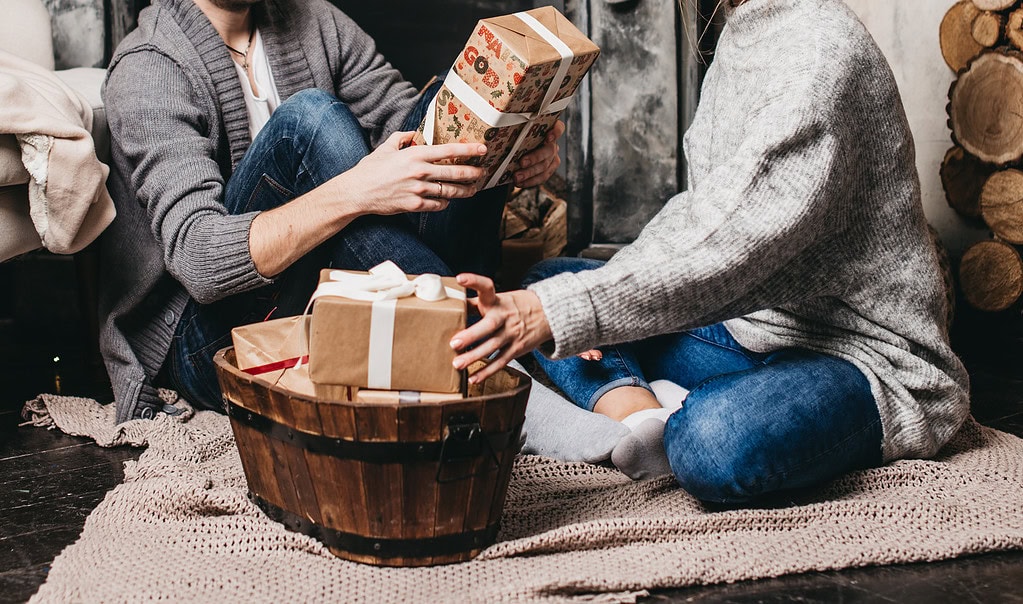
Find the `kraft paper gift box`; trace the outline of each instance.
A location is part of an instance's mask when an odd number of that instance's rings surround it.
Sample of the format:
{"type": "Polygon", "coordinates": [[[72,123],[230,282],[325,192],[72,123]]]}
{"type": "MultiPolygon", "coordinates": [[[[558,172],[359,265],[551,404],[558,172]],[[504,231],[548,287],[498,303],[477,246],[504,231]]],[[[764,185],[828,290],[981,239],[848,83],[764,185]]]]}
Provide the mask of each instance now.
{"type": "Polygon", "coordinates": [[[432,393],[460,393],[464,391],[464,372],[456,370],[452,365],[455,355],[449,344],[452,337],[466,326],[467,309],[464,289],[451,278],[441,278],[435,275],[407,276],[392,262],[386,262],[365,273],[327,269],[321,272],[320,284],[313,297],[309,344],[310,378],[317,384],[344,384],[372,390],[413,391],[432,393]]]}
{"type": "Polygon", "coordinates": [[[510,182],[522,156],[540,146],[599,54],[600,49],[558,11],[550,6],[513,14],[481,20],[451,70],[413,140],[415,145],[461,142],[481,142],[488,146],[486,157],[471,159],[467,163],[484,167],[487,173],[476,185],[483,189],[510,182]]]}
{"type": "Polygon", "coordinates": [[[236,362],[239,369],[268,384],[277,386],[303,396],[336,401],[351,401],[355,395],[355,387],[316,384],[309,379],[308,344],[309,317],[304,315],[278,319],[237,327],[232,330],[232,339],[235,350],[236,362]]]}

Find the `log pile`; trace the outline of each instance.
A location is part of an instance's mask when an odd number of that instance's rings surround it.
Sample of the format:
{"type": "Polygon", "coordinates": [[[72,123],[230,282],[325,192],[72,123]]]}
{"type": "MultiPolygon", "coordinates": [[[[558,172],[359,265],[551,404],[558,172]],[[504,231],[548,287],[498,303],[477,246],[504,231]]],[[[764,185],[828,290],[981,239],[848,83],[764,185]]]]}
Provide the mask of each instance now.
{"type": "Polygon", "coordinates": [[[966,301],[979,310],[997,312],[1019,304],[1023,293],[1023,263],[1019,246],[1023,245],[1023,7],[1020,0],[964,0],[952,5],[940,24],[940,46],[945,62],[958,75],[949,90],[948,121],[954,145],[947,152],[941,166],[940,175],[949,205],[967,220],[983,222],[991,232],[991,238],[973,245],[965,252],[959,267],[959,285],[966,301]]]}

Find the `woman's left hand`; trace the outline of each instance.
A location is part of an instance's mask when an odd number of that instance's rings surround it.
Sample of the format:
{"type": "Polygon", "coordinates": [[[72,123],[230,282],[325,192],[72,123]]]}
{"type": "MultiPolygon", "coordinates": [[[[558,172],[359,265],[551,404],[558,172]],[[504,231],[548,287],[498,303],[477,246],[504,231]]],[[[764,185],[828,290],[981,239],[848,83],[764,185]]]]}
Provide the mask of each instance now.
{"type": "Polygon", "coordinates": [[[533,292],[522,290],[496,294],[492,279],[472,274],[461,274],[456,277],[459,285],[478,291],[478,297],[469,300],[480,312],[482,319],[472,326],[456,334],[449,345],[459,354],[454,361],[456,369],[464,369],[474,362],[487,359],[497,351],[497,356],[485,367],[470,376],[469,381],[475,384],[494,374],[514,359],[536,348],[553,337],[539,298],[533,292]],[[467,347],[474,344],[475,348],[465,351],[467,347]]]}
{"type": "Polygon", "coordinates": [[[559,119],[547,135],[544,144],[535,150],[523,156],[520,162],[520,169],[514,173],[514,183],[517,187],[527,188],[538,186],[546,182],[554,173],[560,165],[559,148],[557,141],[565,132],[565,124],[559,119]]]}

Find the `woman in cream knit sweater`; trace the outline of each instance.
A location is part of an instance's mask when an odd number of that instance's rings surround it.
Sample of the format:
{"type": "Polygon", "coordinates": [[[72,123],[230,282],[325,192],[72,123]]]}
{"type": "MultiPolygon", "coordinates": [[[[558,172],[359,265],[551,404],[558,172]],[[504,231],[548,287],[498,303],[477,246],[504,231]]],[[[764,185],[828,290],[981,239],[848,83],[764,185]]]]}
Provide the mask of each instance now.
{"type": "Polygon", "coordinates": [[[481,292],[476,304],[485,318],[453,339],[457,367],[496,354],[496,359],[473,379],[483,379],[515,357],[537,348],[548,375],[578,406],[621,420],[633,430],[616,448],[612,461],[636,479],[671,470],[684,488],[706,501],[741,503],[780,491],[817,484],[852,470],[875,466],[900,458],[933,456],[968,415],[968,376],[948,342],[944,286],[922,209],[912,139],[892,72],[870,35],[841,0],[748,0],[731,9],[703,88],[697,116],[684,141],[690,188],[669,200],[636,240],[605,264],[563,258],[535,268],[528,289],[496,295],[489,280],[461,274],[460,282],[481,292]],[[649,383],[666,379],[689,391],[684,401],[657,402],[649,383]]]}

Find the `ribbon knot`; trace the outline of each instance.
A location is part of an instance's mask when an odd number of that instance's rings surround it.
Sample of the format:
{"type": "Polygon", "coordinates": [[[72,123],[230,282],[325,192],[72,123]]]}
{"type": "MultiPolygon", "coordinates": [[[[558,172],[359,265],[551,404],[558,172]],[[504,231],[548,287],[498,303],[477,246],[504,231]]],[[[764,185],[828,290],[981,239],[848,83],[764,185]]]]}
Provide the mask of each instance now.
{"type": "Polygon", "coordinates": [[[358,274],[340,270],[334,270],[329,273],[329,280],[320,284],[310,300],[305,312],[307,313],[315,300],[327,296],[343,297],[354,300],[373,302],[399,299],[414,295],[419,299],[429,302],[437,302],[448,298],[465,299],[464,292],[444,286],[440,276],[435,274],[424,274],[411,279],[392,261],[386,261],[369,270],[368,274],[358,274]]]}

